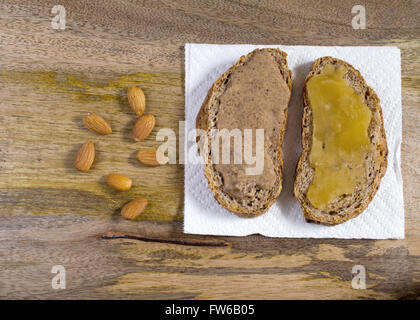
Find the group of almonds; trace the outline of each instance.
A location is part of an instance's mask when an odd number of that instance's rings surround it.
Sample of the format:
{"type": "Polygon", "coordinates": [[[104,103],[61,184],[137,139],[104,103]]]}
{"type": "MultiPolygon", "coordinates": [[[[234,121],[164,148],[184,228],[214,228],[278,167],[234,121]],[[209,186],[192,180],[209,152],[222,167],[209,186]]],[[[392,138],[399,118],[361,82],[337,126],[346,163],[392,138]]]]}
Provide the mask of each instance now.
{"type": "MultiPolygon", "coordinates": [[[[127,93],[129,104],[135,113],[140,117],[136,122],[133,128],[133,139],[136,141],[142,141],[148,137],[155,125],[155,117],[151,114],[144,114],[146,103],[144,94],[141,88],[134,86],[129,86],[127,93]]],[[[95,148],[93,142],[87,140],[78,150],[75,157],[74,162],[76,169],[82,172],[87,172],[92,165],[95,158],[95,148]]],[[[94,113],[89,113],[83,117],[83,123],[86,128],[93,132],[103,135],[107,135],[112,133],[112,129],[105,119],[94,113]]],[[[140,149],[136,156],[139,162],[148,166],[157,166],[165,164],[168,159],[154,149],[140,149]]],[[[121,215],[127,219],[132,220],[143,212],[147,204],[147,199],[139,198],[129,202],[122,208],[121,215]]],[[[106,176],[107,183],[114,188],[120,191],[126,191],[130,189],[132,185],[132,180],[128,177],[124,175],[116,173],[111,173],[106,176]]]]}

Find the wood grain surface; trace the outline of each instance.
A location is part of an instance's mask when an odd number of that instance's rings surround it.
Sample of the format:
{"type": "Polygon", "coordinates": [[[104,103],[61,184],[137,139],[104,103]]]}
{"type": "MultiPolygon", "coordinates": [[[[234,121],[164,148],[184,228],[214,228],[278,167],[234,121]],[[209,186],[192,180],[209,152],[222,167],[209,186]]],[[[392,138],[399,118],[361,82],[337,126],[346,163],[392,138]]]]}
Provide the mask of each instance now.
{"type": "Polygon", "coordinates": [[[366,30],[354,30],[351,25],[353,1],[134,1],[55,1],[0,1],[0,299],[210,299],[237,298],[277,299],[281,298],[314,299],[419,299],[420,295],[420,103],[420,32],[419,1],[366,1],[366,30]],[[141,147],[157,147],[156,132],[163,127],[173,128],[178,134],[178,121],[184,119],[184,46],[186,42],[209,43],[239,43],[299,45],[391,45],[400,47],[402,56],[403,115],[402,167],[404,184],[406,238],[402,240],[273,239],[256,235],[245,237],[193,237],[200,240],[225,240],[231,244],[225,247],[204,247],[124,239],[104,240],[100,235],[111,230],[161,238],[186,238],[182,231],[183,207],[183,165],[176,165],[148,168],[138,163],[134,155],[141,147]],[[128,105],[125,89],[130,85],[140,85],[145,91],[148,111],[157,117],[156,129],[143,143],[133,143],[130,130],[136,118],[128,105]],[[91,170],[84,175],[73,168],[73,157],[78,147],[89,138],[96,144],[97,157],[91,170]],[[83,128],[81,118],[89,111],[102,115],[112,125],[113,133],[108,136],[95,135],[83,128]],[[135,197],[146,197],[150,204],[137,221],[125,221],[118,215],[121,206],[135,197]],[[120,172],[131,177],[135,186],[128,192],[115,192],[106,185],[103,177],[110,172],[120,172]],[[353,265],[364,265],[367,273],[367,289],[358,291],[351,287],[353,265]],[[51,7],[60,3],[66,8],[66,30],[53,30],[51,7]],[[51,286],[53,265],[63,265],[66,269],[66,290],[54,290],[51,286]]]}

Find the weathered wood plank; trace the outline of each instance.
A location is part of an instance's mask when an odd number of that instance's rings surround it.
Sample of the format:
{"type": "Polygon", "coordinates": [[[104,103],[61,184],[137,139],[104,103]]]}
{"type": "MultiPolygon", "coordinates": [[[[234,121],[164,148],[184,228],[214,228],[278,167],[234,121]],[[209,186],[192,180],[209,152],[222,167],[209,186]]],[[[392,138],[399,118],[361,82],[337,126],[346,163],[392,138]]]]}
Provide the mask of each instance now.
{"type": "Polygon", "coordinates": [[[419,191],[420,163],[419,127],[420,75],[420,28],[417,1],[371,1],[366,4],[367,26],[366,30],[353,30],[351,23],[353,2],[349,0],[333,3],[326,1],[285,1],[269,3],[249,1],[106,1],[62,1],[67,13],[67,30],[52,30],[51,25],[51,8],[58,3],[49,0],[12,2],[6,0],[0,2],[0,298],[90,299],[95,298],[193,299],[222,298],[362,298],[420,298],[420,210],[419,191]],[[183,165],[169,165],[157,168],[145,168],[136,161],[135,154],[140,147],[157,147],[155,139],[158,129],[168,127],[178,133],[178,122],[184,118],[184,46],[185,42],[327,45],[397,45],[402,52],[403,121],[402,164],[406,217],[406,240],[269,239],[257,235],[246,237],[196,237],[200,239],[224,239],[232,244],[225,248],[205,248],[141,242],[134,240],[102,240],[98,236],[110,230],[138,233],[150,237],[182,237],[183,181],[183,165]],[[157,125],[150,138],[141,143],[133,143],[129,135],[136,115],[128,108],[125,89],[134,84],[143,87],[147,100],[147,111],[156,115],[157,125]],[[97,159],[88,174],[81,174],[72,167],[73,156],[79,145],[89,138],[97,146],[97,159]],[[109,137],[96,136],[82,127],[81,118],[88,111],[97,112],[109,121],[114,131],[109,137]],[[126,202],[140,195],[150,200],[147,209],[134,223],[119,218],[119,208],[126,202]],[[127,174],[135,181],[132,190],[124,193],[113,191],[104,182],[104,176],[112,170],[127,174]],[[352,267],[358,263],[367,269],[367,290],[355,290],[351,288],[352,267]],[[67,289],[52,290],[52,265],[64,265],[67,272],[67,289]]]}

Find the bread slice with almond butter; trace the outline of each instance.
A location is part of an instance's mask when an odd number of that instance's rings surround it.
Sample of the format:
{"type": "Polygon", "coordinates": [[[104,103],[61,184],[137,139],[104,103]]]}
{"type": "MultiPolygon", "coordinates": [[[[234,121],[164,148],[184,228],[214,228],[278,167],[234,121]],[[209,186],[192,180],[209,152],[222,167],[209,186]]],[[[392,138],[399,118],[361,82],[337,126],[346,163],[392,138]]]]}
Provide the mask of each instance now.
{"type": "MultiPolygon", "coordinates": [[[[198,142],[200,155],[205,158],[204,171],[210,188],[219,204],[228,210],[242,217],[255,217],[267,211],[276,200],[282,190],[282,146],[287,118],[287,110],[292,87],[292,77],[286,61],[287,54],[278,49],[257,49],[240,58],[235,64],[217,79],[209,91],[196,120],[196,127],[205,131],[208,140],[198,142]],[[214,133],[220,132],[226,129],[230,134],[239,129],[241,133],[241,139],[244,144],[244,149],[239,151],[245,158],[245,129],[251,130],[254,141],[258,136],[257,129],[264,129],[263,140],[260,151],[256,150],[258,143],[252,142],[253,154],[263,160],[263,168],[258,172],[250,173],[253,165],[243,162],[235,164],[235,152],[230,149],[230,162],[215,161],[214,155],[222,149],[212,150],[212,143],[221,138],[214,133]]],[[[220,158],[224,156],[219,154],[220,158]]]]}
{"type": "Polygon", "coordinates": [[[334,225],[342,223],[357,216],[365,210],[377,191],[387,168],[387,158],[388,150],[380,101],[373,89],[369,87],[359,71],[344,61],[330,57],[321,57],[314,62],[305,82],[303,97],[302,142],[302,153],[297,165],[293,196],[300,202],[306,220],[327,225],[334,225]]]}

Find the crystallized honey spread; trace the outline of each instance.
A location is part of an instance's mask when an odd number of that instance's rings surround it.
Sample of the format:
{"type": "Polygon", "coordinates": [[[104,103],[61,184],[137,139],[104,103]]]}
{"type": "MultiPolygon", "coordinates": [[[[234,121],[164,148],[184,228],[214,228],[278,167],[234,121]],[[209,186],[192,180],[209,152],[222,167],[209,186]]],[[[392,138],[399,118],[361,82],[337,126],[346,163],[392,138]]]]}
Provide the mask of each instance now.
{"type": "Polygon", "coordinates": [[[307,196],[312,205],[319,209],[323,209],[330,203],[341,195],[353,193],[358,183],[364,180],[366,169],[366,155],[373,150],[368,135],[368,129],[371,118],[371,113],[362,96],[355,91],[343,77],[347,70],[343,66],[336,68],[329,63],[323,69],[321,73],[312,77],[307,83],[307,92],[313,115],[313,135],[312,146],[309,159],[314,172],[314,177],[308,189],[307,196]]]}

